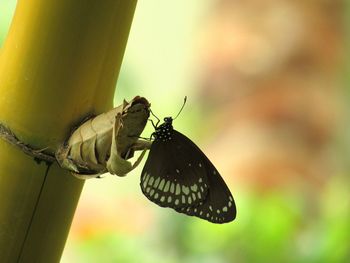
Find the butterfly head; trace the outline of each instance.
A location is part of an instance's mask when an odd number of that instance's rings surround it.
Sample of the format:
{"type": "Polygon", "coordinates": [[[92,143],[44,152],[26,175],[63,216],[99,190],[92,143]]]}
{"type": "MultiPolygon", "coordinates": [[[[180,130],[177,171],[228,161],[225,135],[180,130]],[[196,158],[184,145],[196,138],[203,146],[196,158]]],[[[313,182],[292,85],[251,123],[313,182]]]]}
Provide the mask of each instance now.
{"type": "Polygon", "coordinates": [[[173,125],[172,124],[173,118],[171,117],[165,117],[164,119],[164,123],[167,124],[173,125]]]}
{"type": "Polygon", "coordinates": [[[182,110],[186,102],[187,98],[186,96],[184,99],[184,102],[180,110],[176,116],[175,118],[169,117],[165,117],[164,119],[164,123],[158,126],[159,120],[152,112],[153,111],[150,111],[152,115],[156,117],[157,121],[157,124],[154,125],[152,121],[152,123],[155,129],[155,132],[150,136],[152,137],[157,141],[161,141],[166,142],[172,140],[173,130],[172,122],[178,117],[182,110]]]}

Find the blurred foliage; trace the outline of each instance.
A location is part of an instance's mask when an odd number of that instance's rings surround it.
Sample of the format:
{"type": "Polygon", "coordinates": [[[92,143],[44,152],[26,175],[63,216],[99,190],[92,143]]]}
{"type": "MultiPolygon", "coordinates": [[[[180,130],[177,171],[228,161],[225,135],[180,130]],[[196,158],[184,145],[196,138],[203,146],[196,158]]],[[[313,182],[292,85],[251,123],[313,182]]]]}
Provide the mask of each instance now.
{"type": "Polygon", "coordinates": [[[0,13],[1,11],[0,20],[0,45],[2,44],[7,33],[10,25],[11,19],[13,15],[16,3],[16,1],[12,0],[1,0],[0,3],[0,13]]]}
{"type": "MultiPolygon", "coordinates": [[[[151,203],[142,195],[138,184],[142,165],[125,178],[106,177],[100,180],[91,180],[86,183],[62,260],[62,262],[143,262],[182,263],[271,262],[348,262],[350,255],[350,205],[348,148],[350,139],[347,122],[349,113],[344,95],[350,82],[348,76],[343,77],[349,66],[345,41],[349,42],[349,29],[345,23],[350,17],[345,0],[293,1],[262,1],[256,0],[240,1],[220,0],[182,1],[139,1],[118,83],[115,105],[138,94],[147,97],[152,104],[153,111],[162,118],[176,114],[186,94],[189,98],[186,107],[175,123],[175,127],[195,140],[214,162],[227,182],[236,200],[238,211],[237,219],[231,224],[216,225],[197,219],[178,214],[170,209],[163,209],[151,203]]],[[[15,1],[1,1],[0,40],[4,39],[15,1]]],[[[143,136],[149,136],[153,128],[148,127],[143,136]]]]}

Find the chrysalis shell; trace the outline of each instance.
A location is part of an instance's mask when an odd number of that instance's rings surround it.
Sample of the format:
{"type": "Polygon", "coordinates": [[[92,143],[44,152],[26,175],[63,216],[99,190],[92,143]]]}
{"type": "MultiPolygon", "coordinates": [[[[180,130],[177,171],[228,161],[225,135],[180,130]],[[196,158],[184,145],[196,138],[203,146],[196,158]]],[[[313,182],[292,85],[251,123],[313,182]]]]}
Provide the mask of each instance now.
{"type": "Polygon", "coordinates": [[[149,102],[144,98],[137,96],[129,103],[125,101],[123,104],[107,112],[87,120],[74,131],[66,143],[56,152],[56,157],[61,167],[70,170],[73,174],[79,178],[85,179],[97,177],[100,174],[107,172],[120,176],[124,176],[138,165],[145,153],[146,149],[150,147],[150,142],[139,140],[139,137],[143,130],[147,122],[150,112],[149,108],[150,106],[149,102]],[[133,164],[127,159],[132,158],[135,150],[144,150],[133,164]]]}

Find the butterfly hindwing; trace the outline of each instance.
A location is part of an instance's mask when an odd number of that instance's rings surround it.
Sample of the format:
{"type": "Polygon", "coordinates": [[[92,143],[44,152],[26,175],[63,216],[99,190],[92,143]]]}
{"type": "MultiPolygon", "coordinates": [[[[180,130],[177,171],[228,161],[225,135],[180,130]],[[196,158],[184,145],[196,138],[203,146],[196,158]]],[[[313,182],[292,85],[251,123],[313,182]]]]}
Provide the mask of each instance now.
{"type": "Polygon", "coordinates": [[[172,131],[170,140],[165,141],[161,140],[155,140],[152,144],[149,154],[141,175],[141,189],[148,199],[163,207],[170,207],[176,209],[197,205],[205,199],[208,189],[208,181],[206,177],[206,170],[201,160],[198,147],[193,144],[184,143],[184,135],[175,131],[172,131]]]}
{"type": "Polygon", "coordinates": [[[236,208],[234,200],[231,193],[226,184],[215,167],[207,157],[189,138],[174,130],[174,134],[182,135],[177,138],[181,138],[181,142],[176,142],[182,145],[191,145],[191,147],[197,149],[192,151],[196,156],[196,158],[192,157],[192,159],[196,159],[196,163],[193,165],[200,165],[204,167],[206,173],[206,177],[208,181],[209,188],[205,199],[197,205],[193,205],[176,209],[176,211],[192,216],[196,216],[214,223],[223,223],[231,221],[235,219],[236,215],[236,208]]]}
{"type": "Polygon", "coordinates": [[[234,200],[231,193],[223,179],[221,177],[219,173],[206,156],[204,161],[208,174],[209,187],[208,193],[205,200],[198,205],[192,206],[185,208],[175,209],[179,212],[192,216],[196,216],[214,223],[224,223],[229,222],[235,219],[236,215],[236,208],[234,200]]]}

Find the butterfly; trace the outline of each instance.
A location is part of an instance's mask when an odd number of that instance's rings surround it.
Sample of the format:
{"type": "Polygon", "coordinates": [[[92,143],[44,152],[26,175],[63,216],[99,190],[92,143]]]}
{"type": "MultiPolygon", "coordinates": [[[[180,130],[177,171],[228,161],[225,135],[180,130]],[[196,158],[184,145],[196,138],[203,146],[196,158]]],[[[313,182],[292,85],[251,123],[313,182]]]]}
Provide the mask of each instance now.
{"type": "Polygon", "coordinates": [[[159,125],[159,118],[156,124],[152,123],[155,129],[151,136],[153,140],[148,157],[141,174],[141,180],[140,184],[143,194],[151,201],[162,207],[168,207],[186,215],[199,217],[213,223],[226,223],[235,219],[236,215],[236,208],[234,200],[231,193],[226,184],[215,167],[202,151],[187,137],[173,128],[172,123],[174,119],[171,117],[166,117],[161,125],[159,125]]]}

